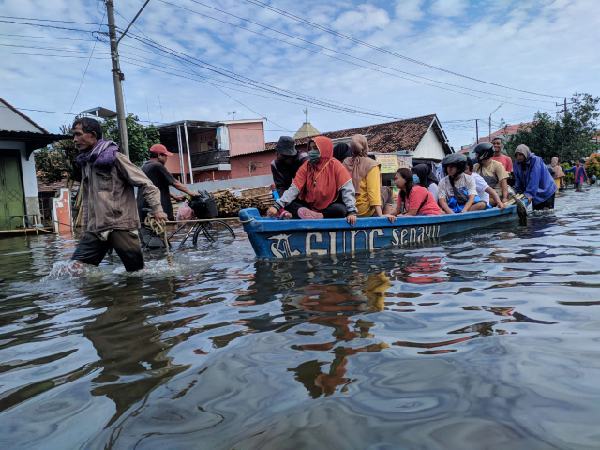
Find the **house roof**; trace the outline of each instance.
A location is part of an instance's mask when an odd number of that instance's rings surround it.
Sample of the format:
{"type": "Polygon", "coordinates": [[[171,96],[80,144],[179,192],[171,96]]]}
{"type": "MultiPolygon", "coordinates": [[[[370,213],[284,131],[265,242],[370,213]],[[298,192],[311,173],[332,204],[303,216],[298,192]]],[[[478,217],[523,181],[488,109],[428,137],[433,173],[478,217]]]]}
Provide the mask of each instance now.
{"type": "Polygon", "coordinates": [[[302,126],[298,129],[294,135],[294,139],[299,139],[312,136],[317,136],[321,134],[319,130],[318,130],[309,122],[304,122],[302,126]]]}
{"type": "MultiPolygon", "coordinates": [[[[321,133],[321,135],[334,139],[349,137],[355,134],[364,134],[368,139],[370,150],[377,153],[389,153],[401,150],[410,151],[414,151],[425,135],[431,126],[443,144],[445,153],[451,153],[452,151],[435,113],[428,115],[397,121],[363,127],[346,129],[321,133]]],[[[296,139],[296,145],[300,145],[307,144],[310,138],[305,136],[304,138],[296,139]]],[[[265,144],[265,150],[274,150],[277,142],[270,142],[265,144]]]]}
{"type": "Polygon", "coordinates": [[[62,139],[69,138],[69,135],[52,134],[40,126],[26,115],[19,111],[5,100],[0,97],[0,139],[14,141],[23,142],[25,145],[27,159],[34,150],[44,147],[51,143],[62,139]]]}
{"type": "Polygon", "coordinates": [[[479,138],[478,143],[489,142],[495,138],[499,137],[503,138],[514,135],[522,128],[526,128],[531,127],[532,123],[530,122],[521,123],[512,125],[508,125],[495,131],[489,136],[479,138]]]}
{"type": "Polygon", "coordinates": [[[91,115],[102,118],[110,118],[118,116],[116,112],[104,107],[98,106],[99,107],[92,108],[81,112],[80,114],[84,114],[91,115]]]}
{"type": "Polygon", "coordinates": [[[46,129],[42,128],[26,115],[18,110],[1,97],[0,99],[0,130],[5,131],[23,132],[48,133],[46,129]]]}

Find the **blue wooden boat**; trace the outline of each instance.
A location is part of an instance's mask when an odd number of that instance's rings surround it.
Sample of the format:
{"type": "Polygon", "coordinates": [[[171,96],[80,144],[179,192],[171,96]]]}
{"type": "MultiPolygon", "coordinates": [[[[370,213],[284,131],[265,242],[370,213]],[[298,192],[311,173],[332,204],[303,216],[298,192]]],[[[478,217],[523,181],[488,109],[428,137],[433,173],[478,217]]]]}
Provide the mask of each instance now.
{"type": "Polygon", "coordinates": [[[253,248],[258,258],[263,259],[287,258],[304,255],[332,255],[362,251],[371,251],[388,247],[403,247],[437,240],[447,235],[464,233],[477,228],[488,227],[503,222],[517,222],[517,205],[510,205],[501,210],[497,208],[480,211],[449,215],[431,216],[416,216],[397,218],[393,224],[386,218],[358,218],[354,226],[350,226],[345,219],[283,220],[262,217],[256,208],[241,209],[239,216],[253,248]]]}

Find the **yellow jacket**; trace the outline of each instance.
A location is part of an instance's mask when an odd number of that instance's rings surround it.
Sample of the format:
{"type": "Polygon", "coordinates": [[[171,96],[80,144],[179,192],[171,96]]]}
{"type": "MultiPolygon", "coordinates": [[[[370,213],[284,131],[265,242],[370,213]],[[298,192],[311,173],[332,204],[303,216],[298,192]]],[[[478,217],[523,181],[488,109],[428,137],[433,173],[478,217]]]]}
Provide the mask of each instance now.
{"type": "Polygon", "coordinates": [[[375,165],[367,174],[367,176],[360,181],[358,192],[356,192],[356,207],[358,212],[358,216],[363,217],[372,216],[375,212],[375,206],[382,206],[381,193],[381,181],[380,168],[375,165]]]}

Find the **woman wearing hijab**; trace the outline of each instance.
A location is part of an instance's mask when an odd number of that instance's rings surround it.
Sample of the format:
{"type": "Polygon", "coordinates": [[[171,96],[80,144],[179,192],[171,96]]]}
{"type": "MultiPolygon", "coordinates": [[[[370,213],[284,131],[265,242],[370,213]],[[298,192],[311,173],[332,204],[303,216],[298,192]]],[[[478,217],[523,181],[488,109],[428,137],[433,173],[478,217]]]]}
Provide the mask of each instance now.
{"type": "Polygon", "coordinates": [[[558,189],[562,189],[562,182],[565,175],[564,171],[559,163],[559,157],[552,157],[551,159],[550,168],[552,172],[554,181],[558,189]]]}
{"type": "Polygon", "coordinates": [[[354,191],[351,176],[341,163],[333,157],[333,144],[330,138],[322,136],[316,136],[309,141],[308,160],[298,170],[290,188],[284,192],[278,201],[267,211],[267,215],[272,217],[285,214],[285,207],[294,218],[307,219],[338,218],[345,217],[350,225],[354,224],[356,220],[356,209],[354,191]]]}
{"type": "Polygon", "coordinates": [[[360,217],[383,216],[381,192],[381,176],[379,163],[368,157],[368,145],[366,137],[362,135],[357,134],[351,137],[350,148],[352,152],[352,156],[345,159],[343,164],[351,174],[353,187],[356,193],[356,208],[360,217]]]}
{"type": "Polygon", "coordinates": [[[519,193],[524,194],[532,204],[534,210],[553,209],[554,207],[555,193],[557,189],[553,179],[542,159],[531,152],[528,146],[524,144],[521,144],[516,147],[515,154],[516,163],[513,167],[515,179],[515,190],[519,193]]]}
{"type": "Polygon", "coordinates": [[[431,165],[427,164],[416,164],[412,169],[413,174],[417,175],[419,181],[419,185],[426,188],[433,196],[437,202],[438,196],[438,187],[437,185],[438,181],[434,175],[432,171],[431,165]]]}

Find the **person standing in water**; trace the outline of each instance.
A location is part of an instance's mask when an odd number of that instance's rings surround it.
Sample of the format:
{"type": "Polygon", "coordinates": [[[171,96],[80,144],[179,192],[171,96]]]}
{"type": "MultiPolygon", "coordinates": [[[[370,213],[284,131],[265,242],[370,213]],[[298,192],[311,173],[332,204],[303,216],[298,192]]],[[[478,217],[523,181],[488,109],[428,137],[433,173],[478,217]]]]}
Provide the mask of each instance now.
{"type": "Polygon", "coordinates": [[[514,165],[515,185],[515,190],[519,193],[524,194],[532,204],[534,210],[554,209],[555,193],[557,189],[553,179],[542,159],[534,154],[526,144],[519,144],[515,151],[516,164],[514,165]]]}
{"type": "Polygon", "coordinates": [[[102,131],[100,125],[96,120],[84,117],[75,120],[72,127],[73,140],[79,152],[75,162],[81,172],[82,215],[84,233],[76,248],[71,260],[98,266],[110,248],[114,249],[122,261],[128,272],[136,271],[145,267],[138,232],[140,222],[133,187],[143,188],[144,197],[158,222],[163,222],[168,218],[161,206],[159,191],[141,169],[136,166],[125,156],[118,152],[118,147],[114,142],[102,139],[102,131]]]}
{"type": "MultiPolygon", "coordinates": [[[[165,167],[168,157],[174,154],[169,152],[165,146],[161,144],[153,144],[149,150],[151,154],[150,159],[142,166],[142,170],[145,174],[159,190],[162,209],[167,215],[169,220],[174,220],[173,208],[171,198],[181,201],[185,198],[172,195],[169,188],[172,186],[176,189],[192,197],[199,194],[189,189],[183,184],[176,180],[170,172],[165,167]]],[[[137,201],[140,218],[143,221],[146,215],[146,209],[149,209],[149,205],[145,200],[143,189],[138,189],[137,201]]]]}

